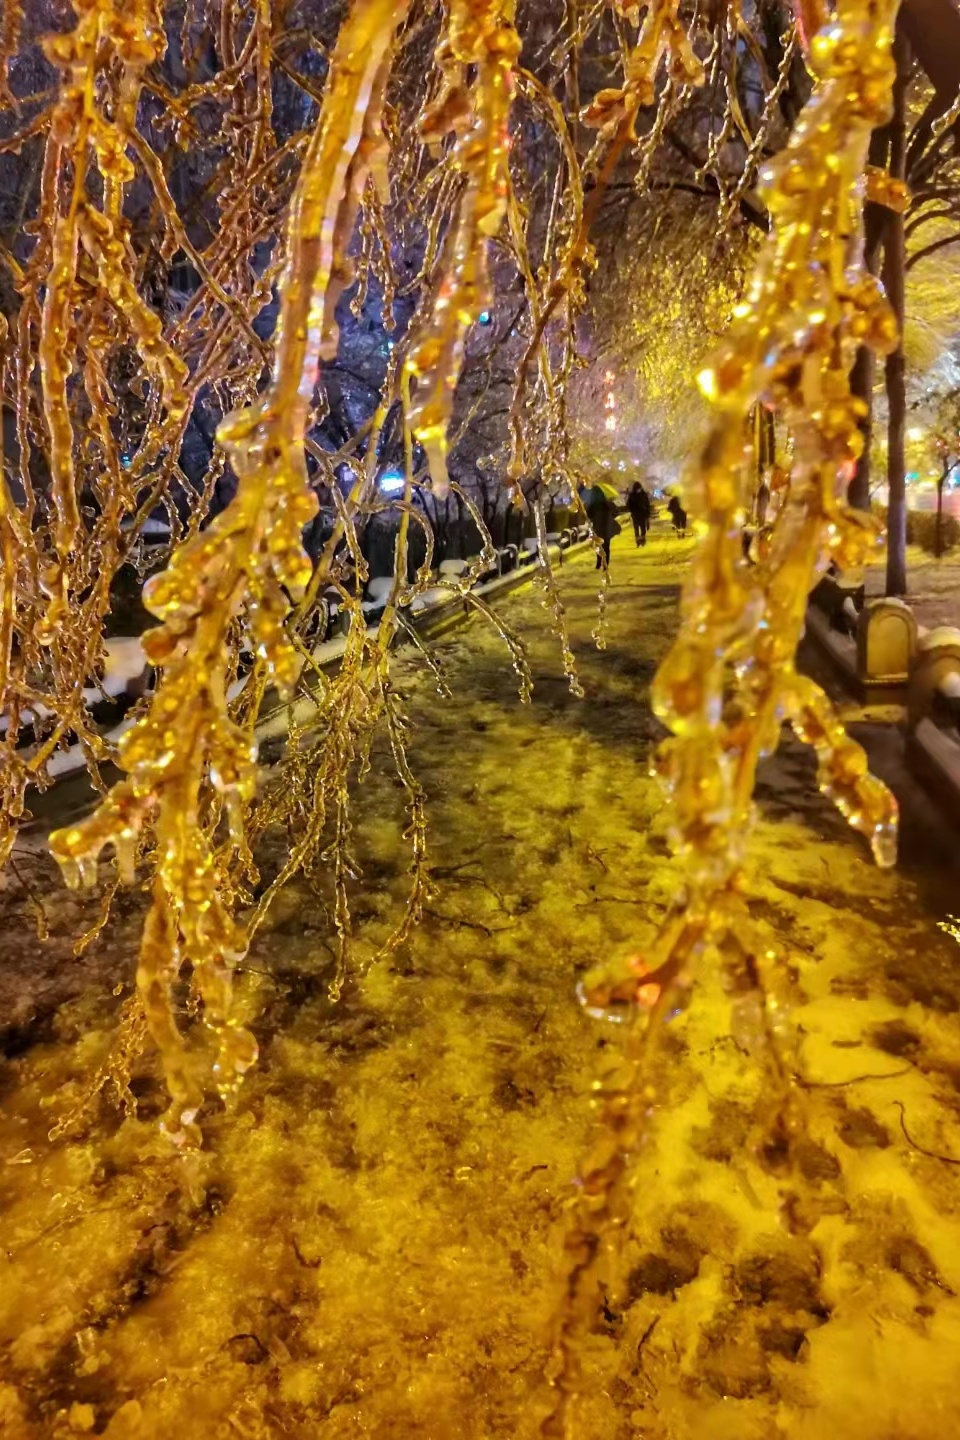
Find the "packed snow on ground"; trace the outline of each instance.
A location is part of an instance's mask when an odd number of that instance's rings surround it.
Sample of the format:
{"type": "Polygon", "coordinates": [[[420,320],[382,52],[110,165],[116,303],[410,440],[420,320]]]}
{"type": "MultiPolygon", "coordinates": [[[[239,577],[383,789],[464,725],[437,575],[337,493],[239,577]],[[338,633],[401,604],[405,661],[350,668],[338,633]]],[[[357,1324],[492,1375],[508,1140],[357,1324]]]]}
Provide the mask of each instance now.
{"type": "MultiPolygon", "coordinates": [[[[616,540],[607,651],[592,648],[597,578],[590,557],[564,565],[561,578],[587,698],[571,698],[537,590],[502,599],[501,611],[529,638],[537,685],[531,706],[520,706],[502,642],[476,622],[435,646],[455,698],[446,702],[414,653],[399,656],[394,678],[411,717],[411,761],[428,792],[434,893],[410,942],[380,957],[408,885],[402,795],[382,744],[356,805],[354,844],[363,876],[351,884],[356,930],[350,981],[337,1005],[326,994],[332,963],[331,889],[326,875],[286,887],[254,944],[239,983],[241,1009],[262,1051],[231,1109],[205,1107],[203,1153],[177,1156],[157,1129],[165,1094],[149,1051],[134,1064],[132,1114],[118,1109],[110,1087],[55,1141],[48,1132],[75,1109],[114,1041],[118,1010],[133,981],[144,898],[124,895],[107,930],[79,957],[72,946],[97,915],[96,899],[67,893],[44,860],[26,858],[3,903],[1,1167],[0,1432],[24,1440],[97,1432],[110,1440],[290,1436],[300,1440],[533,1440],[544,1409],[543,1372],[558,1287],[565,1206],[591,1120],[591,1082],[619,1035],[577,1005],[576,982],[592,966],[646,951],[680,880],[667,850],[662,796],[647,770],[660,729],[647,707],[647,686],[676,626],[676,591],[690,547],[658,535],[643,552],[616,540]],[[50,939],[36,941],[36,902],[46,907],[50,939]]],[[[632,1225],[585,1355],[587,1391],[577,1422],[583,1440],[937,1440],[960,1431],[955,1365],[960,1333],[960,953],[938,926],[959,892],[935,823],[914,825],[900,871],[882,873],[816,790],[809,753],[791,740],[762,774],[748,880],[752,915],[773,952],[801,1106],[791,1171],[767,1142],[771,1083],[755,1000],[717,966],[698,976],[689,1007],[668,1027],[648,1142],[637,1162],[632,1225]]],[[[264,883],[277,871],[288,840],[272,835],[260,854],[264,883]]],[[[191,1052],[204,1049],[205,1029],[183,1015],[191,1052]]]]}

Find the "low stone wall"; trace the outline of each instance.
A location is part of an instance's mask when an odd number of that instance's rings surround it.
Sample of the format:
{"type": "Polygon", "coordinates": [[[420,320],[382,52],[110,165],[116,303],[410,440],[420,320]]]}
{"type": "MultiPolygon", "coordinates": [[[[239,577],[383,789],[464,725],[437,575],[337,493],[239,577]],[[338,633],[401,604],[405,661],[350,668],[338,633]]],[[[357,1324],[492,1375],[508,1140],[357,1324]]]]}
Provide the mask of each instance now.
{"type": "Polygon", "coordinates": [[[847,690],[863,703],[900,706],[906,733],[906,759],[911,770],[931,793],[947,816],[960,827],[960,630],[947,627],[921,631],[909,606],[899,599],[879,599],[864,603],[862,586],[833,579],[821,583],[811,597],[807,615],[807,633],[830,663],[847,690]]]}
{"type": "Polygon", "coordinates": [[[847,689],[863,704],[905,704],[911,664],[917,648],[918,632],[915,620],[908,606],[898,599],[882,599],[865,602],[863,582],[844,583],[835,579],[822,581],[812,594],[807,613],[807,632],[830,662],[847,689]]]}

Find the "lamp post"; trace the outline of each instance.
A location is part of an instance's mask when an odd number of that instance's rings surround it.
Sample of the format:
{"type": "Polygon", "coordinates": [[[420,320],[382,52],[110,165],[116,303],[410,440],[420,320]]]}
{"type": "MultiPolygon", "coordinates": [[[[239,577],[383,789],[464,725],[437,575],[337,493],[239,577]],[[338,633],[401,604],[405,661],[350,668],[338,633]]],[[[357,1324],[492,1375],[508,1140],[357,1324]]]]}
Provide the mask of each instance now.
{"type": "Polygon", "coordinates": [[[608,432],[613,432],[616,427],[615,402],[615,395],[612,387],[615,376],[613,370],[606,370],[604,378],[608,388],[604,402],[606,413],[605,427],[608,432]]]}

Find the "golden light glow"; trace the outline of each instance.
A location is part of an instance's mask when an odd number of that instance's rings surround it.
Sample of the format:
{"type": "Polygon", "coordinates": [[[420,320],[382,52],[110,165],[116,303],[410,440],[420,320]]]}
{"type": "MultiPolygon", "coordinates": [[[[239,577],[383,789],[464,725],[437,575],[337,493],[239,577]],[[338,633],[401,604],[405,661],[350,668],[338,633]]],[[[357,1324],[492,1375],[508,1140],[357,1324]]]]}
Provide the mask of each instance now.
{"type": "MultiPolygon", "coordinates": [[[[292,73],[317,118],[282,141],[274,121],[274,78],[292,71],[284,5],[216,6],[221,68],[170,93],[161,77],[169,20],[159,0],[74,0],[73,27],[44,41],[55,82],[4,150],[43,143],[29,260],[6,256],[20,308],[0,335],[19,452],[0,482],[0,693],[4,714],[0,865],[11,855],[30,789],[53,783],[52,761],[76,743],[102,797],[93,815],[54,832],[49,841],[69,885],[93,884],[105,849],[115,862],[94,936],[106,923],[116,885],[141,876],[151,897],[115,1075],[128,1084],[131,1046],[153,1037],[169,1093],[164,1129],[179,1147],[198,1147],[207,1090],[229,1099],[257,1058],[257,1041],[235,1006],[233,975],[276,897],[294,875],[323,873],[330,883],[336,1002],[350,970],[351,797],[382,737],[403,798],[411,868],[407,904],[383,951],[403,943],[428,897],[426,795],[408,760],[406,714],[390,675],[390,654],[417,596],[444,587],[499,628],[525,701],[533,682],[522,642],[471,589],[498,559],[475,497],[456,481],[454,403],[474,322],[497,313],[488,242],[522,287],[524,325],[499,478],[514,508],[530,516],[541,584],[571,693],[582,694],[547,536],[550,501],[580,489],[567,423],[570,378],[581,365],[577,324],[588,303],[596,224],[616,166],[629,161],[643,193],[667,124],[710,75],[709,94],[726,96],[703,172],[719,170],[727,140],[744,129],[726,37],[748,33],[740,6],[617,5],[611,80],[573,115],[581,54],[606,6],[556,19],[559,56],[545,81],[524,66],[513,0],[451,0],[437,16],[402,0],[352,0],[332,47],[318,105],[307,74],[292,73]],[[142,589],[154,625],[142,645],[161,681],[112,745],[94,722],[89,691],[103,679],[111,588],[125,565],[147,568],[140,532],[161,507],[172,528],[167,562],[142,589]],[[387,345],[384,380],[365,419],[335,452],[315,438],[330,398],[322,384],[341,343],[338,305],[356,280],[350,308],[361,316],[373,281],[387,345]],[[362,528],[388,506],[378,486],[380,445],[404,452],[392,575],[378,625],[367,627],[362,528]],[[230,112],[212,162],[211,241],[201,252],[174,200],[179,163],[204,134],[205,105],[230,112]],[[432,575],[435,536],[425,515],[450,493],[474,525],[481,545],[456,582],[432,575]],[[268,688],[290,703],[287,755],[262,783],[255,727],[268,688]],[[214,393],[226,410],[198,489],[180,466],[189,423],[214,393]],[[339,670],[318,673],[309,634],[328,591],[346,621],[339,670]],[[181,255],[198,279],[180,314],[163,315],[149,287],[181,255]],[[332,516],[315,560],[303,548],[322,483],[332,516]],[[286,856],[267,882],[255,848],[271,830],[288,836],[286,856]],[[136,120],[146,93],[165,115],[155,149],[136,120]],[[526,168],[520,136],[531,116],[550,150],[526,168]],[[139,192],[149,195],[156,228],[145,240],[128,217],[139,192]],[[207,1036],[188,1039],[178,998],[184,988],[207,1036]],[[414,276],[397,267],[393,242],[424,259],[414,276]],[[229,471],[237,493],[215,516],[211,500],[229,471]],[[278,294],[277,331],[266,341],[257,322],[278,294]],[[109,791],[99,768],[117,762],[124,777],[109,791]],[[422,559],[414,565],[411,525],[423,534],[422,559]],[[552,200],[535,209],[548,165],[552,200]],[[425,77],[423,33],[435,50],[425,77]]],[[[784,715],[816,753],[821,787],[887,866],[896,854],[897,810],[821,691],[793,665],[811,582],[823,559],[859,566],[877,545],[877,525],[845,507],[842,482],[860,453],[862,412],[847,379],[859,344],[887,354],[897,345],[892,311],[862,259],[860,198],[869,136],[888,116],[895,0],[842,0],[808,47],[813,93],[781,153],[758,176],[771,220],[748,295],[698,386],[713,408],[709,438],[683,492],[702,533],[682,599],[682,629],[659,670],[652,705],[672,735],[657,755],[683,878],[649,958],[582,990],[590,1009],[626,1015],[624,1051],[597,1091],[598,1117],[570,1210],[543,1436],[567,1440],[585,1389],[583,1358],[607,1295],[603,1266],[630,1219],[631,1169],[657,1089],[656,1043],[706,963],[722,962],[760,993],[783,1134],[801,1134],[763,978],[772,957],[751,921],[742,880],[757,763],[777,745],[784,715]],[[757,566],[743,564],[739,533],[750,469],[743,424],[758,402],[774,410],[795,444],[769,541],[757,566]]],[[[738,181],[719,187],[718,215],[725,226],[755,181],[800,37],[790,28],[738,181]]],[[[19,42],[21,6],[7,5],[0,37],[4,78],[19,42]]],[[[616,393],[604,398],[606,431],[618,428],[616,393]]],[[[183,22],[182,63],[190,69],[190,3],[183,22]]]]}

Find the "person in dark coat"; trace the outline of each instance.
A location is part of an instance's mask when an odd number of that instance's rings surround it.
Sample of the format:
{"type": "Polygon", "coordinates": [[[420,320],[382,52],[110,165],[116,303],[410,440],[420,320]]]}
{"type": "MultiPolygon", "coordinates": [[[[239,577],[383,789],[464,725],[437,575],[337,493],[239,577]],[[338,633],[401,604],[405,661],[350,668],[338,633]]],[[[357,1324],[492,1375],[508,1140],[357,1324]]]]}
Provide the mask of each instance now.
{"type": "Polygon", "coordinates": [[[666,509],[671,516],[676,534],[680,537],[685,535],[687,523],[687,514],[678,497],[674,495],[670,499],[666,509]]]}
{"type": "Polygon", "coordinates": [[[581,490],[581,497],[590,523],[596,537],[601,541],[602,555],[598,554],[596,568],[601,568],[605,564],[609,566],[611,541],[614,536],[620,533],[620,525],[616,518],[616,508],[615,493],[607,486],[598,484],[581,490]]]}
{"type": "Polygon", "coordinates": [[[637,548],[645,544],[651,516],[651,504],[649,496],[641,482],[637,480],[632,487],[627,498],[627,507],[632,520],[637,548]]]}

